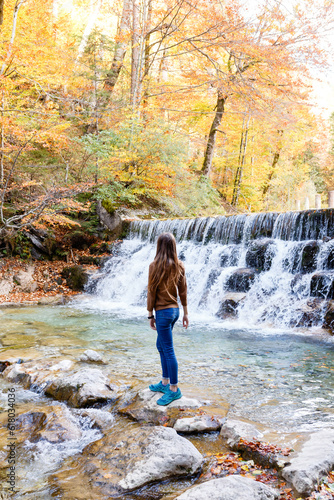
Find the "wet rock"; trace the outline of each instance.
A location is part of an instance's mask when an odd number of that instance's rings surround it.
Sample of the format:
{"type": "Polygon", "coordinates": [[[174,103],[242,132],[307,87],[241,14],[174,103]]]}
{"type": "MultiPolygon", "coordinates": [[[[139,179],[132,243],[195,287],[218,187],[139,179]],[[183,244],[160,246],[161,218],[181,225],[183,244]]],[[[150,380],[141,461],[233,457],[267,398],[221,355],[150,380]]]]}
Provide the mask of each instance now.
{"type": "Polygon", "coordinates": [[[279,492],[266,485],[249,478],[234,475],[227,477],[212,480],[193,487],[188,490],[176,498],[175,500],[256,500],[277,500],[279,497],[279,492]]]}
{"type": "Polygon", "coordinates": [[[19,285],[23,292],[30,293],[35,292],[38,287],[38,283],[34,280],[33,276],[34,272],[34,266],[28,266],[27,270],[25,271],[21,269],[15,274],[13,278],[14,282],[19,285]]]}
{"type": "MultiPolygon", "coordinates": [[[[81,456],[76,457],[73,464],[67,463],[65,467],[54,476],[52,487],[56,493],[62,491],[66,496],[73,484],[73,467],[80,470],[85,479],[89,475],[88,489],[86,489],[86,498],[100,498],[100,494],[105,498],[112,498],[130,491],[135,490],[151,483],[175,477],[180,477],[195,474],[201,467],[203,460],[202,456],[191,442],[177,434],[174,429],[161,427],[143,427],[131,429],[126,433],[122,433],[122,437],[111,434],[91,444],[84,449],[81,456]],[[69,481],[69,469],[71,473],[71,481],[69,481]]],[[[157,492],[158,485],[154,485],[157,492]]]]}
{"type": "Polygon", "coordinates": [[[11,363],[8,361],[0,361],[0,373],[2,373],[11,363]]]}
{"type": "Polygon", "coordinates": [[[39,305],[63,305],[67,303],[69,299],[65,296],[61,294],[57,294],[57,295],[42,297],[38,302],[39,305]]]}
{"type": "Polygon", "coordinates": [[[237,245],[229,245],[224,248],[224,250],[220,256],[220,266],[223,267],[237,266],[238,261],[240,256],[240,247],[237,245]]]}
{"type": "Polygon", "coordinates": [[[317,432],[311,435],[309,439],[303,446],[300,452],[290,459],[290,464],[283,469],[282,476],[293,485],[300,495],[310,495],[316,485],[327,473],[333,469],[334,465],[334,429],[330,429],[317,432]]]}
{"type": "Polygon", "coordinates": [[[328,270],[334,270],[334,246],[332,246],[332,247],[329,251],[324,263],[324,268],[328,270]]]}
{"type": "Polygon", "coordinates": [[[93,350],[88,349],[79,357],[79,361],[86,362],[102,364],[105,364],[105,362],[100,354],[93,350]]]}
{"type": "Polygon", "coordinates": [[[8,366],[3,372],[3,376],[9,381],[15,383],[19,383],[23,385],[26,389],[30,388],[31,384],[31,375],[27,372],[26,368],[27,367],[22,364],[16,363],[15,364],[8,366]]]}
{"type": "Polygon", "coordinates": [[[246,264],[248,268],[254,268],[258,271],[265,271],[269,270],[271,265],[272,259],[272,255],[270,251],[270,246],[274,243],[270,240],[264,241],[259,240],[251,242],[247,251],[246,256],[246,264]]]}
{"type": "Polygon", "coordinates": [[[106,403],[109,401],[115,401],[117,394],[110,386],[107,378],[98,369],[82,369],[75,373],[63,378],[58,378],[50,383],[45,390],[45,394],[51,396],[60,401],[67,401],[72,407],[86,407],[98,403],[106,403]]]}
{"type": "Polygon", "coordinates": [[[334,301],[328,301],[324,317],[323,326],[323,327],[327,329],[333,334],[334,334],[334,301]]]}
{"type": "Polygon", "coordinates": [[[263,435],[256,427],[251,424],[241,421],[232,419],[228,419],[222,426],[220,435],[227,440],[227,444],[233,449],[239,444],[240,439],[248,440],[249,441],[262,439],[263,435]]]}
{"type": "Polygon", "coordinates": [[[91,428],[98,429],[104,433],[105,431],[109,430],[114,425],[115,419],[114,415],[108,411],[101,409],[87,408],[83,410],[82,409],[74,410],[72,411],[78,412],[83,417],[89,418],[91,422],[91,428]]]}
{"type": "Polygon", "coordinates": [[[107,228],[113,235],[118,236],[122,233],[122,220],[119,214],[115,210],[111,213],[107,211],[99,199],[97,202],[97,213],[99,217],[101,224],[107,228]]]}
{"type": "Polygon", "coordinates": [[[46,421],[43,426],[43,427],[36,435],[36,439],[43,439],[53,443],[58,443],[70,440],[77,440],[81,438],[82,432],[78,424],[67,407],[60,407],[53,406],[50,413],[48,410],[46,421]]]}
{"type": "Polygon", "coordinates": [[[313,274],[310,285],[310,296],[315,297],[329,299],[334,299],[334,274],[329,272],[318,272],[313,274]]]}
{"type": "Polygon", "coordinates": [[[241,292],[237,293],[236,291],[235,293],[231,292],[226,294],[222,300],[219,310],[216,314],[219,318],[224,319],[231,317],[237,317],[237,311],[238,307],[246,297],[246,294],[241,292]]]}
{"type": "Polygon", "coordinates": [[[212,269],[209,274],[208,278],[205,289],[210,289],[217,280],[221,273],[221,269],[212,269]]]}
{"type": "Polygon", "coordinates": [[[68,287],[75,291],[80,291],[84,290],[85,285],[88,280],[88,275],[82,266],[78,265],[74,265],[76,266],[65,267],[62,271],[61,275],[66,281],[68,287]]]}
{"type": "Polygon", "coordinates": [[[248,292],[255,280],[256,273],[254,269],[243,268],[237,270],[229,277],[225,286],[226,290],[233,292],[244,292],[244,293],[248,292]]]}
{"type": "Polygon", "coordinates": [[[164,425],[168,423],[173,426],[179,415],[186,416],[184,410],[196,410],[203,405],[200,401],[183,396],[179,399],[166,406],[159,406],[156,402],[162,395],[162,393],[154,393],[148,389],[144,389],[137,394],[132,401],[123,408],[118,409],[120,413],[128,416],[141,423],[151,423],[157,425],[164,425]]]}
{"type": "Polygon", "coordinates": [[[208,415],[198,415],[194,417],[181,418],[176,421],[173,428],[178,432],[189,434],[194,433],[199,433],[216,431],[220,430],[222,424],[220,420],[212,416],[208,415]]]}
{"type": "Polygon", "coordinates": [[[16,426],[17,430],[20,434],[20,440],[24,441],[29,438],[32,442],[37,440],[36,436],[41,429],[42,429],[47,417],[46,413],[42,411],[33,411],[25,413],[19,415],[16,420],[16,426]]]}
{"type": "Polygon", "coordinates": [[[317,241],[313,241],[308,243],[303,247],[301,261],[301,272],[308,273],[309,273],[315,270],[317,266],[317,256],[319,252],[319,245],[317,241]]]}
{"type": "Polygon", "coordinates": [[[80,438],[82,433],[80,428],[74,418],[66,407],[56,406],[51,406],[42,411],[32,411],[18,415],[16,422],[17,430],[19,431],[21,440],[24,441],[29,439],[30,442],[36,442],[42,440],[42,439],[52,443],[58,443],[70,440],[75,440],[80,438]]]}
{"type": "Polygon", "coordinates": [[[29,361],[20,363],[19,361],[8,366],[3,372],[3,377],[11,382],[20,383],[27,389],[32,389],[40,392],[44,392],[45,388],[54,381],[60,379],[65,374],[73,368],[73,361],[64,359],[56,363],[54,360],[50,361],[29,361]]]}
{"type": "Polygon", "coordinates": [[[324,312],[324,308],[326,308],[326,301],[319,299],[314,299],[312,300],[308,300],[307,302],[297,309],[299,316],[296,320],[291,326],[302,327],[310,327],[314,326],[319,325],[322,320],[324,312]]]}

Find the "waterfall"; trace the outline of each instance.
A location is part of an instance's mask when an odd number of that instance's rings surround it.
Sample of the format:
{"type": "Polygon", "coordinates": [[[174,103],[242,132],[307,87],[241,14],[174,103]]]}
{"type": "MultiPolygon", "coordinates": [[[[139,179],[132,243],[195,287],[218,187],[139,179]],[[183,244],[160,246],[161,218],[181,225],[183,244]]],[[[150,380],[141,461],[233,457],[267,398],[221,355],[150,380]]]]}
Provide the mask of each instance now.
{"type": "Polygon", "coordinates": [[[123,307],[136,306],[145,307],[148,267],[155,255],[157,237],[163,232],[172,232],[176,238],[179,258],[185,263],[188,286],[189,313],[206,318],[213,317],[222,321],[235,321],[242,326],[268,325],[278,327],[315,327],[324,326],[330,329],[334,320],[334,224],[334,209],[279,213],[266,213],[199,218],[194,219],[154,221],[150,220],[131,222],[127,239],[115,248],[113,255],[103,269],[103,276],[98,280],[90,281],[88,288],[98,299],[123,307]]]}

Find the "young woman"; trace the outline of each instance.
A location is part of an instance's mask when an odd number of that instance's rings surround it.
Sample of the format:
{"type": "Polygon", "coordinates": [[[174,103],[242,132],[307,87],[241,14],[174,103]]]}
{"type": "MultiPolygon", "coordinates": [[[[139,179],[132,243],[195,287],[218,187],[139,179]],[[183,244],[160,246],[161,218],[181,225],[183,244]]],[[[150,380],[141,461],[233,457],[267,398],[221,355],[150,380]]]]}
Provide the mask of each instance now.
{"type": "Polygon", "coordinates": [[[177,299],[177,295],[179,295],[183,309],[183,325],[186,329],[189,324],[187,306],[187,286],[184,265],[177,257],[175,237],[170,233],[162,233],[157,240],[157,249],[155,258],[149,267],[148,292],[147,300],[148,318],[150,322],[150,326],[153,330],[157,330],[157,341],[156,345],[160,355],[162,370],[162,379],[159,383],[150,385],[150,390],[156,392],[162,392],[165,394],[156,402],[160,405],[167,405],[177,399],[181,398],[182,394],[178,386],[178,364],[174,352],[172,330],[175,323],[179,317],[179,309],[177,299]],[[153,314],[153,308],[155,311],[155,318],[153,314]]]}

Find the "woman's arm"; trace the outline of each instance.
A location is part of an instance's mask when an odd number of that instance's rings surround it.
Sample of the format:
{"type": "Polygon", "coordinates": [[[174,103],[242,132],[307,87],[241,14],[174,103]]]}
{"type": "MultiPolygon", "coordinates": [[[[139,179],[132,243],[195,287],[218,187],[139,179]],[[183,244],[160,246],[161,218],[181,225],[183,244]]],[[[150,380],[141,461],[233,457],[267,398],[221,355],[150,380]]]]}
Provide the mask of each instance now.
{"type": "MultiPolygon", "coordinates": [[[[148,317],[152,319],[149,320],[150,324],[150,327],[154,330],[156,330],[155,323],[155,318],[150,317],[154,316],[153,311],[154,306],[156,297],[156,292],[154,293],[151,292],[148,286],[147,297],[147,303],[148,317]]],[[[150,264],[149,268],[149,272],[148,283],[150,283],[150,275],[152,271],[152,268],[150,264]]]]}
{"type": "Polygon", "coordinates": [[[187,329],[189,325],[188,313],[188,309],[187,306],[183,306],[183,326],[187,329]]]}
{"type": "Polygon", "coordinates": [[[187,329],[189,325],[188,313],[187,302],[187,284],[184,265],[182,263],[182,270],[180,278],[178,284],[178,290],[182,306],[183,306],[183,326],[187,329]]]}
{"type": "Polygon", "coordinates": [[[155,316],[153,314],[153,309],[152,311],[148,311],[149,322],[151,329],[156,330],[155,322],[155,318],[151,316],[155,316]]]}

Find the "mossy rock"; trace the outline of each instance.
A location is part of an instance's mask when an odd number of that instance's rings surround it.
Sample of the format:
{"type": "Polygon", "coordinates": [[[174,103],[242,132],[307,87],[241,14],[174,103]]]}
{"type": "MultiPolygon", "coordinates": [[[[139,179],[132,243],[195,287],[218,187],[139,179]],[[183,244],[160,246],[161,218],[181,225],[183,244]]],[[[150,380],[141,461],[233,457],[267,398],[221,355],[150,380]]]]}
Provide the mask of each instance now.
{"type": "Polygon", "coordinates": [[[84,290],[84,288],[88,280],[88,276],[83,267],[79,265],[74,265],[76,266],[65,267],[61,273],[62,277],[66,280],[66,283],[68,287],[75,291],[80,291],[84,290]]]}
{"type": "Polygon", "coordinates": [[[118,207],[116,207],[118,206],[109,199],[103,199],[101,203],[102,207],[111,215],[113,215],[118,207]]]}

